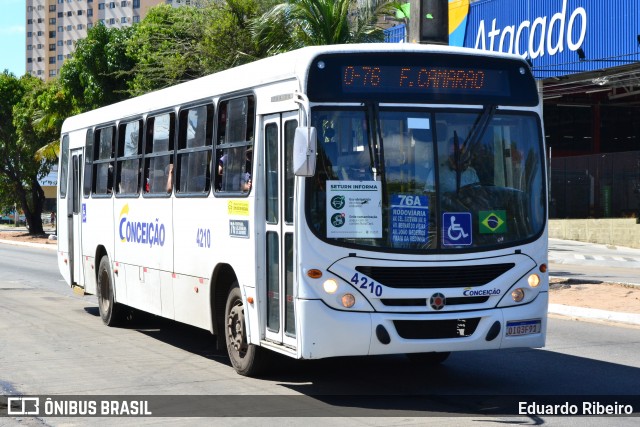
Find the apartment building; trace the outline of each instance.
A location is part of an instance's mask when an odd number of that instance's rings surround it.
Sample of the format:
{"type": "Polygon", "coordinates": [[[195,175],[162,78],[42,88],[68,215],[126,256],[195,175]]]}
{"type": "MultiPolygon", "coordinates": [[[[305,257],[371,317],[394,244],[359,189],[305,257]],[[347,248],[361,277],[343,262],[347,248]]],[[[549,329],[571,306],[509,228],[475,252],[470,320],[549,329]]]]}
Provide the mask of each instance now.
{"type": "Polygon", "coordinates": [[[185,0],[36,0],[26,0],[26,71],[31,74],[44,80],[48,80],[57,76],[63,63],[71,54],[75,48],[76,41],[86,37],[88,30],[98,23],[102,23],[108,27],[120,27],[129,26],[143,19],[151,7],[163,3],[167,3],[177,6],[188,3],[185,0]]]}

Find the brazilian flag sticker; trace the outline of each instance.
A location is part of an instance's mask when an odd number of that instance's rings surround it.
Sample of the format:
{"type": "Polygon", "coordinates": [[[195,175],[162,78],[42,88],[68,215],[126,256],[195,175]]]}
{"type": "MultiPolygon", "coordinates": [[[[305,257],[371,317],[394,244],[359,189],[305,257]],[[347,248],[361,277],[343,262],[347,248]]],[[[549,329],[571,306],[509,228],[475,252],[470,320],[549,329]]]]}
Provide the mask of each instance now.
{"type": "Polygon", "coordinates": [[[506,210],[493,210],[491,211],[479,211],[479,232],[482,234],[495,234],[506,233],[506,210]]]}

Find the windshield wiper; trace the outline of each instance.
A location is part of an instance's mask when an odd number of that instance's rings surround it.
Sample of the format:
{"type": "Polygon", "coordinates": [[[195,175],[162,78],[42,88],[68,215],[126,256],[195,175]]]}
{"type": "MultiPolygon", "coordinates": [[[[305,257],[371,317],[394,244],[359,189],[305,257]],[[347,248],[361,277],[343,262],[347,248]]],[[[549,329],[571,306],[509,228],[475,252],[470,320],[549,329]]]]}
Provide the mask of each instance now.
{"type": "Polygon", "coordinates": [[[382,144],[383,144],[377,109],[377,105],[370,103],[367,106],[367,127],[370,137],[367,139],[370,157],[370,166],[372,170],[373,180],[377,180],[377,174],[383,174],[383,170],[384,158],[382,152],[382,144]],[[380,143],[376,145],[376,136],[378,136],[380,143]]]}
{"type": "Polygon", "coordinates": [[[493,105],[489,105],[484,107],[482,112],[477,117],[466,139],[460,148],[459,139],[456,131],[454,131],[454,159],[456,174],[456,192],[458,192],[460,188],[462,169],[461,165],[470,161],[471,152],[483,137],[491,120],[495,114],[497,106],[493,105]]]}

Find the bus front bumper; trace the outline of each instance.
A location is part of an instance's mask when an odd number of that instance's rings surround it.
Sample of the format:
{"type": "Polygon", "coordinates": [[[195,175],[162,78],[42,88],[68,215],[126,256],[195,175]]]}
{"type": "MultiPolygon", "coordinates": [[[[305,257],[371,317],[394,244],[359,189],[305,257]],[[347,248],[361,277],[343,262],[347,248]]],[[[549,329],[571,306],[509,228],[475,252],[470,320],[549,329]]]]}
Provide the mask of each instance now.
{"type": "Polygon", "coordinates": [[[476,311],[415,314],[350,312],[333,310],[319,300],[299,300],[297,305],[299,325],[299,339],[298,358],[317,359],[329,357],[375,355],[409,353],[465,351],[522,347],[527,348],[543,347],[545,343],[547,321],[548,293],[542,291],[534,301],[525,305],[476,311]],[[524,325],[516,329],[512,325],[524,325]]]}

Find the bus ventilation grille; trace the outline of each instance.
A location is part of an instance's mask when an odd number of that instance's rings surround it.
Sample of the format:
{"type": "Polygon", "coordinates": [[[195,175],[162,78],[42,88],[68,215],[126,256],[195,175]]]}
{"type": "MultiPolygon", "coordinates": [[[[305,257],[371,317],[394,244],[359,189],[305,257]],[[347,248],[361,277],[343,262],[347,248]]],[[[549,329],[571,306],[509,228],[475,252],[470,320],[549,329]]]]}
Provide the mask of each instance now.
{"type": "Polygon", "coordinates": [[[421,320],[397,320],[393,322],[399,336],[404,339],[439,339],[460,338],[469,337],[474,333],[479,323],[480,318],[470,318],[466,319],[434,320],[423,321],[421,320]]]}
{"type": "MultiPolygon", "coordinates": [[[[428,299],[424,298],[414,298],[392,299],[381,298],[380,300],[383,305],[394,307],[417,307],[426,308],[428,299]]],[[[490,298],[487,296],[480,296],[478,297],[450,297],[446,298],[446,306],[481,304],[487,302],[490,298]]]]}
{"type": "Polygon", "coordinates": [[[464,266],[438,267],[388,267],[366,266],[357,266],[355,270],[390,288],[414,289],[459,288],[482,286],[494,280],[515,266],[514,262],[501,264],[469,265],[464,266]]]}

